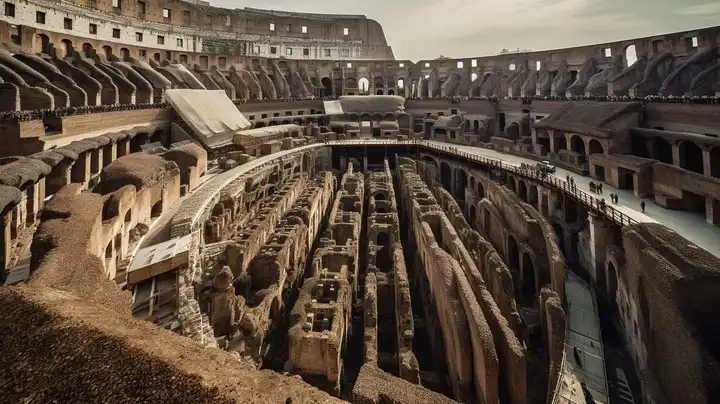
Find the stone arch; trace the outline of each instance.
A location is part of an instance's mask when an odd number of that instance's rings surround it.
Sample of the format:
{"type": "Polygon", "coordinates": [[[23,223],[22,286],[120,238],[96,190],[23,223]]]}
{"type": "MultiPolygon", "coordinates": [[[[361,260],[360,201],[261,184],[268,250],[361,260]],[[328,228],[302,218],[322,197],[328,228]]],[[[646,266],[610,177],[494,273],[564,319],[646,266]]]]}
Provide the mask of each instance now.
{"type": "Polygon", "coordinates": [[[534,206],[539,210],[539,197],[538,186],[531,184],[528,188],[528,196],[527,203],[528,203],[534,206]]]}
{"type": "Polygon", "coordinates": [[[529,252],[525,251],[522,256],[522,281],[521,292],[525,300],[532,303],[537,294],[537,286],[535,269],[535,265],[529,252]]]}
{"type": "Polygon", "coordinates": [[[591,139],[588,145],[589,153],[590,155],[595,154],[602,154],[604,153],[604,149],[601,143],[596,139],[591,139]]]}
{"type": "Polygon", "coordinates": [[[399,78],[397,81],[397,87],[400,89],[404,89],[405,87],[405,79],[403,78],[399,78]]]}
{"type": "Polygon", "coordinates": [[[463,169],[459,168],[455,170],[455,175],[456,179],[455,184],[455,190],[454,195],[457,200],[465,201],[465,192],[467,185],[468,181],[467,174],[463,169]]]}
{"type": "Polygon", "coordinates": [[[372,121],[372,115],[369,113],[365,112],[360,115],[360,121],[372,121]]]}
{"type": "Polygon", "coordinates": [[[523,201],[527,203],[528,201],[528,191],[526,182],[522,180],[518,180],[518,197],[523,201]]]}
{"type": "Polygon", "coordinates": [[[61,42],[61,46],[59,58],[66,58],[72,56],[73,48],[72,42],[68,39],[63,39],[61,42]]]}
{"type": "Polygon", "coordinates": [[[350,77],[345,79],[345,87],[348,88],[356,88],[358,84],[356,79],[352,77],[350,77]]]}
{"type": "Polygon", "coordinates": [[[687,140],[683,140],[678,143],[680,162],[680,167],[694,172],[702,174],[704,173],[703,160],[703,153],[699,146],[694,142],[687,140]]]}
{"type": "Polygon", "coordinates": [[[471,175],[469,179],[469,184],[471,189],[475,190],[476,186],[476,182],[475,177],[471,175]]]}
{"type": "Polygon", "coordinates": [[[324,77],[321,79],[321,83],[325,90],[325,95],[332,95],[333,91],[332,90],[332,82],[330,78],[328,77],[324,77]]]}
{"type": "MultiPolygon", "coordinates": [[[[155,54],[154,52],[153,58],[156,62],[160,62],[161,55],[159,54],[161,53],[156,52],[155,54]]],[[[203,60],[201,55],[201,61],[203,60]]]]}
{"type": "Polygon", "coordinates": [[[120,49],[120,58],[124,61],[128,61],[126,60],[130,59],[130,52],[128,48],[124,48],[124,47],[120,49]]]}
{"type": "Polygon", "coordinates": [[[711,148],[709,153],[711,177],[716,178],[720,178],[720,146],[716,146],[711,148]]]}
{"type": "Polygon", "coordinates": [[[655,159],[661,162],[669,164],[673,164],[673,155],[672,146],[670,142],[666,139],[661,137],[652,137],[653,152],[655,159]]]}
{"type": "Polygon", "coordinates": [[[581,136],[577,135],[573,135],[570,142],[571,144],[571,150],[581,155],[585,155],[585,142],[583,138],[581,136]]]}
{"type": "Polygon", "coordinates": [[[478,74],[476,73],[472,73],[471,76],[471,82],[473,82],[478,79],[478,74]]]}
{"type": "Polygon", "coordinates": [[[88,58],[92,58],[94,54],[94,50],[93,46],[89,43],[85,42],[87,43],[83,43],[82,47],[82,51],[83,57],[88,58]]]}
{"type": "Polygon", "coordinates": [[[479,200],[485,198],[484,186],[482,181],[476,181],[476,185],[475,190],[477,195],[477,199],[479,200]]]}
{"type": "Polygon", "coordinates": [[[393,121],[396,119],[394,114],[389,112],[384,114],[383,119],[387,121],[393,121]]]}
{"type": "Polygon", "coordinates": [[[514,193],[518,192],[517,191],[517,186],[515,178],[512,176],[508,176],[508,183],[507,185],[510,190],[514,193]]]}
{"type": "Polygon", "coordinates": [[[358,87],[360,94],[367,94],[369,90],[369,81],[367,78],[363,77],[359,79],[358,83],[358,87]]]}
{"type": "Polygon", "coordinates": [[[564,133],[560,131],[554,131],[553,134],[553,151],[554,153],[558,153],[562,150],[567,150],[567,140],[564,133]]]}
{"type": "Polygon", "coordinates": [[[103,55],[105,56],[106,60],[110,61],[112,60],[113,52],[111,47],[107,45],[106,45],[102,47],[103,51],[103,55]]]}
{"type": "Polygon", "coordinates": [[[372,115],[372,119],[375,121],[381,121],[383,118],[383,114],[377,112],[372,115]]]}
{"type": "Polygon", "coordinates": [[[383,95],[383,90],[379,89],[376,91],[376,95],[383,95]]]}
{"type": "Polygon", "coordinates": [[[50,40],[48,36],[44,34],[40,34],[39,37],[41,45],[41,53],[46,54],[50,54],[51,52],[51,44],[50,40]]]}
{"type": "Polygon", "coordinates": [[[395,91],[391,89],[389,90],[388,91],[388,95],[395,95],[395,91]]]}
{"type": "Polygon", "coordinates": [[[623,52],[624,58],[624,66],[627,67],[632,65],[638,60],[637,55],[636,48],[634,44],[629,44],[631,45],[626,46],[623,52]]]}
{"type": "Polygon", "coordinates": [[[436,160],[432,157],[427,155],[425,155],[420,159],[424,162],[431,164],[435,167],[436,171],[438,168],[438,164],[436,160]]]}
{"type": "Polygon", "coordinates": [[[440,177],[442,186],[448,191],[452,193],[452,170],[449,164],[443,161],[440,165],[440,177]]]}

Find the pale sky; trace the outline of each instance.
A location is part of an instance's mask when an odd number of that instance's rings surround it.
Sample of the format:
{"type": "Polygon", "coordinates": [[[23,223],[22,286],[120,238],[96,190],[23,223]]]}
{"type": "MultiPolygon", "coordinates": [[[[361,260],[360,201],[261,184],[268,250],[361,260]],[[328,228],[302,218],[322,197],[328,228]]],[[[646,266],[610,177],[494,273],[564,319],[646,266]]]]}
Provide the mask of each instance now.
{"type": "Polygon", "coordinates": [[[389,45],[393,48],[396,59],[409,59],[413,61],[436,58],[441,55],[454,58],[495,55],[503,48],[541,50],[583,45],[699,28],[720,24],[720,0],[477,0],[239,0],[210,0],[212,5],[229,8],[251,7],[278,10],[336,14],[361,14],[377,21],[382,25],[389,45]]]}

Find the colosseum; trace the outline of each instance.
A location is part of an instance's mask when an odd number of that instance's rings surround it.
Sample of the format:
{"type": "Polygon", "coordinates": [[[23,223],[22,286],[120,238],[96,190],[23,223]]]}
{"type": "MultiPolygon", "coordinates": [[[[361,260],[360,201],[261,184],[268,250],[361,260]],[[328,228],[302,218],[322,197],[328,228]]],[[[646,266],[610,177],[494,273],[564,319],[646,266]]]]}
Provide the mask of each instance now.
{"type": "Polygon", "coordinates": [[[716,404],[720,402],[720,299],[720,26],[548,51],[508,51],[476,58],[397,60],[380,23],[361,15],[318,14],[249,8],[223,9],[198,0],[7,0],[0,19],[0,225],[0,403],[106,403],[607,404],[716,404]]]}

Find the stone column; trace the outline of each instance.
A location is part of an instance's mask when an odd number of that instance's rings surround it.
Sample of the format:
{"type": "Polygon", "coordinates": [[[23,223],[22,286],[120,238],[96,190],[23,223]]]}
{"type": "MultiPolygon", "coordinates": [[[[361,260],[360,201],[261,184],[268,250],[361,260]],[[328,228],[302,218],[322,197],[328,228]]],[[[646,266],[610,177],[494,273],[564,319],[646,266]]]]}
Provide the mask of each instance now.
{"type": "Polygon", "coordinates": [[[617,225],[592,214],[588,216],[590,235],[590,252],[591,260],[594,264],[594,268],[587,268],[594,281],[601,285],[604,291],[606,283],[605,274],[605,262],[606,248],[615,243],[615,233],[619,230],[617,225]]]}
{"type": "Polygon", "coordinates": [[[710,147],[705,146],[702,150],[703,168],[703,174],[708,177],[711,177],[711,164],[710,147]]]}
{"type": "Polygon", "coordinates": [[[678,144],[674,143],[672,145],[673,165],[679,167],[681,166],[680,159],[680,153],[678,144]]]}

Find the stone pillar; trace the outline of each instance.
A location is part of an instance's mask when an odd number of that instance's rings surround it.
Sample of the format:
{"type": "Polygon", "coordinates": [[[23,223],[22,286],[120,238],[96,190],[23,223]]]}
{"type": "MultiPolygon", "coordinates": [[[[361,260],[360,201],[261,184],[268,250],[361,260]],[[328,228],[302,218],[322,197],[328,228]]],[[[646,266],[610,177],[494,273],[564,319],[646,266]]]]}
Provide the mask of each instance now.
{"type": "Polygon", "coordinates": [[[720,200],[715,200],[711,197],[705,197],[706,213],[706,221],[710,224],[716,226],[720,226],[720,200]]]}
{"type": "Polygon", "coordinates": [[[702,149],[703,169],[703,174],[707,177],[711,177],[711,163],[710,148],[706,147],[702,149]]]}
{"type": "Polygon", "coordinates": [[[588,268],[588,271],[594,281],[602,286],[603,290],[606,284],[605,273],[605,262],[606,248],[611,245],[615,244],[615,234],[618,230],[618,226],[609,221],[603,219],[591,213],[588,217],[590,234],[590,252],[591,262],[594,263],[594,268],[588,268]]]}
{"type": "Polygon", "coordinates": [[[676,144],[672,144],[673,166],[674,165],[678,167],[680,167],[681,166],[680,161],[680,157],[679,146],[676,144]]]}

